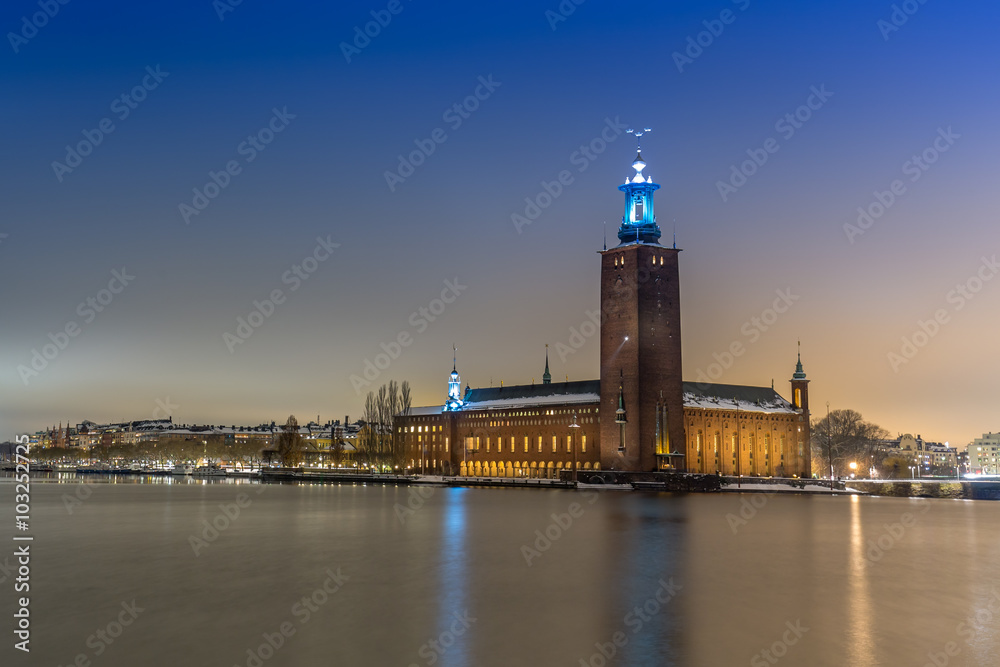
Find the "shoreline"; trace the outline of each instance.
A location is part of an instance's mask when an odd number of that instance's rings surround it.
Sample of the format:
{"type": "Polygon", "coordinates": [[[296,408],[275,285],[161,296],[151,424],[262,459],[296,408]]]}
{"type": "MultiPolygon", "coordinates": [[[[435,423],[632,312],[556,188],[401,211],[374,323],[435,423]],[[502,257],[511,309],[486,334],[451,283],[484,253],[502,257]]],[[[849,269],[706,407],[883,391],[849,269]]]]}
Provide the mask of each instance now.
{"type": "MultiPolygon", "coordinates": [[[[470,488],[574,489],[592,491],[625,491],[665,493],[749,493],[842,496],[861,495],[884,497],[932,498],[967,500],[1000,500],[1000,480],[913,479],[905,480],[837,480],[831,485],[829,480],[784,478],[722,477],[715,475],[679,473],[629,473],[617,471],[581,471],[575,483],[566,470],[560,479],[503,477],[377,474],[272,468],[251,473],[240,472],[224,477],[192,476],[173,476],[190,480],[227,479],[256,480],[262,484],[365,484],[470,488]]],[[[140,477],[172,477],[165,473],[110,471],[55,471],[32,475],[32,482],[59,482],[61,475],[81,480],[117,476],[140,477]]],[[[11,471],[0,471],[0,480],[13,476],[11,471]]]]}

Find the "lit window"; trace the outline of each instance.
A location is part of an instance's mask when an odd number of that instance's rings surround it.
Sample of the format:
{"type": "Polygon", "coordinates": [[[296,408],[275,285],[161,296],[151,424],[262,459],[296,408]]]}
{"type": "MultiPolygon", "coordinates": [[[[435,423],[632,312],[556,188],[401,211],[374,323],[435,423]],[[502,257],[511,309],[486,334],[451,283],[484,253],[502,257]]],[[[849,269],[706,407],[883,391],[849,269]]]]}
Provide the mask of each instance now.
{"type": "Polygon", "coordinates": [[[586,435],[582,435],[581,438],[581,451],[586,454],[587,448],[586,435]]]}

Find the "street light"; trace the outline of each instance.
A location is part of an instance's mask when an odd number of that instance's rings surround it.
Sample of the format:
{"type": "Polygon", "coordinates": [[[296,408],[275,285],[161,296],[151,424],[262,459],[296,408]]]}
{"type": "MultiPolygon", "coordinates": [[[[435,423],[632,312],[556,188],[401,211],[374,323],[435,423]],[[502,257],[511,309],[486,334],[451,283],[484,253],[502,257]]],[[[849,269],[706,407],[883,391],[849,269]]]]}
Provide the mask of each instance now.
{"type": "Polygon", "coordinates": [[[835,488],[835,480],[832,449],[832,438],[831,427],[832,425],[830,411],[830,403],[827,402],[827,441],[828,454],[830,469],[831,491],[835,488]]]}
{"type": "Polygon", "coordinates": [[[858,467],[858,463],[853,461],[849,463],[849,467],[852,471],[851,475],[852,479],[855,477],[856,471],[858,467]]]}
{"type": "MultiPolygon", "coordinates": [[[[578,468],[577,453],[577,443],[573,442],[573,438],[572,434],[577,431],[571,431],[570,439],[570,445],[572,449],[573,457],[573,471],[572,478],[575,484],[578,480],[577,472],[578,468]]],[[[581,428],[577,421],[577,416],[574,411],[573,417],[573,421],[569,426],[570,429],[577,429],[581,428]]]]}
{"type": "Polygon", "coordinates": [[[735,397],[733,398],[736,410],[736,419],[737,423],[738,437],[735,450],[736,460],[737,489],[740,489],[742,476],[741,467],[741,459],[742,437],[741,424],[739,414],[739,400],[735,397]]]}

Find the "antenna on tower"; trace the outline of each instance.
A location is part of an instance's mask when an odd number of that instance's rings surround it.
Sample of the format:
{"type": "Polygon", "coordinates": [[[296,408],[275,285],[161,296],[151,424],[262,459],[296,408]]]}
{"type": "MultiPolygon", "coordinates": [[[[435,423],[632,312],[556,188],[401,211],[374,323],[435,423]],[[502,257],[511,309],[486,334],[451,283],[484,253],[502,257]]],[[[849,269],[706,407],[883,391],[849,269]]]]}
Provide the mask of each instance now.
{"type": "Polygon", "coordinates": [[[606,221],[604,221],[604,239],[603,250],[606,251],[607,249],[607,244],[606,225],[606,221]]]}
{"type": "Polygon", "coordinates": [[[674,218],[673,221],[673,249],[677,249],[676,242],[676,218],[674,218]]]}

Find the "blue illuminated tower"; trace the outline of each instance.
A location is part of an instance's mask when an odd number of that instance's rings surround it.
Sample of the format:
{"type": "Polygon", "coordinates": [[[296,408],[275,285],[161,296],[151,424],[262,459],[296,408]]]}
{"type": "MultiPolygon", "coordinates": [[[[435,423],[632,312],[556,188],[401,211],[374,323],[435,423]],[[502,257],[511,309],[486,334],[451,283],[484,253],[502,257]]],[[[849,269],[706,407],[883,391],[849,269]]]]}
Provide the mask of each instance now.
{"type": "MultiPolygon", "coordinates": [[[[646,165],[639,146],[632,166],[636,172],[618,189],[625,194],[625,213],[619,233],[620,245],[602,251],[601,286],[601,466],[605,469],[637,471],[683,471],[686,467],[686,448],[684,428],[678,248],[659,245],[661,233],[657,225],[653,205],[654,193],[660,187],[642,173],[646,165]]],[[[638,137],[649,130],[635,133],[638,137]]]]}
{"type": "MultiPolygon", "coordinates": [[[[630,243],[634,242],[654,244],[658,243],[661,234],[656,222],[654,207],[654,192],[661,187],[641,173],[646,166],[641,154],[641,145],[638,145],[636,158],[632,165],[636,172],[634,176],[626,179],[626,183],[617,188],[626,194],[624,214],[618,236],[622,243],[630,243]]],[[[634,132],[638,139],[645,132],[634,132]]]]}
{"type": "Polygon", "coordinates": [[[464,402],[461,397],[460,377],[457,371],[457,348],[453,348],[453,370],[449,376],[448,389],[448,398],[445,404],[445,411],[451,411],[460,410],[463,406],[464,402]]]}

